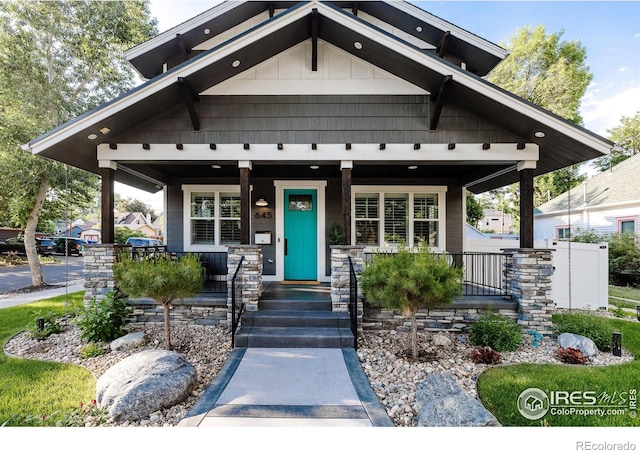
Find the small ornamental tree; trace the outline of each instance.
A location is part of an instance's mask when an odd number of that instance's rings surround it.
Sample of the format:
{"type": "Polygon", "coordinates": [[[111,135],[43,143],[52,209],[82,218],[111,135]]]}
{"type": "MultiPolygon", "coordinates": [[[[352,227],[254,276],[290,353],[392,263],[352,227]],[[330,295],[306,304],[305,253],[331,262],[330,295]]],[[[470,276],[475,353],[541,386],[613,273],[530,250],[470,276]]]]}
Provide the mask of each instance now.
{"type": "Polygon", "coordinates": [[[413,358],[418,358],[417,327],[416,314],[419,308],[428,308],[438,305],[451,303],[454,298],[461,294],[462,269],[452,265],[445,254],[440,255],[432,253],[426,247],[413,251],[401,247],[397,254],[385,253],[376,254],[367,264],[362,274],[361,285],[366,298],[371,304],[391,309],[399,309],[409,316],[411,323],[411,346],[413,358]]]}
{"type": "Polygon", "coordinates": [[[171,351],[170,308],[171,302],[175,299],[182,299],[199,293],[203,287],[203,277],[201,264],[198,255],[187,255],[173,260],[169,254],[162,254],[152,258],[140,260],[131,259],[127,253],[122,253],[120,260],[113,267],[114,277],[120,289],[131,297],[149,297],[163,306],[164,310],[165,338],[165,348],[171,351]]]}

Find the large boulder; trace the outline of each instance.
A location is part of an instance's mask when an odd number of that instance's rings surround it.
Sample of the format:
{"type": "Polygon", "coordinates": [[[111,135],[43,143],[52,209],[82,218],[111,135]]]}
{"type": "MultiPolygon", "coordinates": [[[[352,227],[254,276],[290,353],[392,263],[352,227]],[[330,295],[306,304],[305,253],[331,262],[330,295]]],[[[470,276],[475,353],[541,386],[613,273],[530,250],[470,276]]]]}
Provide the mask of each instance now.
{"type": "Polygon", "coordinates": [[[136,332],[132,333],[129,333],[111,342],[110,347],[111,351],[123,351],[127,350],[144,345],[148,339],[144,332],[136,332]]]}
{"type": "Polygon", "coordinates": [[[563,333],[558,336],[557,340],[560,347],[565,348],[573,348],[581,351],[583,355],[587,357],[591,357],[597,354],[598,350],[596,344],[590,339],[586,337],[579,335],[571,333],[563,333]]]}
{"type": "Polygon", "coordinates": [[[96,382],[96,399],[99,406],[107,409],[110,415],[115,421],[137,420],[147,417],[151,413],[174,405],[180,402],[189,395],[196,383],[197,374],[195,367],[186,361],[179,353],[165,350],[145,350],[124,359],[110,368],[96,382]]]}
{"type": "Polygon", "coordinates": [[[417,421],[417,426],[422,427],[473,427],[500,426],[498,420],[475,399],[468,395],[449,374],[431,374],[417,387],[416,400],[418,412],[417,421]]]}

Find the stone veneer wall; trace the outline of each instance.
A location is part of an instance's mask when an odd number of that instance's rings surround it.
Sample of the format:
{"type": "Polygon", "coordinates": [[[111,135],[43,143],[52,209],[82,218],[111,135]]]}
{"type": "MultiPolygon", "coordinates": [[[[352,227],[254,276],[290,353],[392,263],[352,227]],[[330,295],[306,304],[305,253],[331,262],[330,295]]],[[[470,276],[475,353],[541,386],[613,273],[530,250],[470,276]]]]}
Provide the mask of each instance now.
{"type": "MultiPolygon", "coordinates": [[[[493,309],[489,300],[484,306],[474,305],[465,305],[463,301],[457,305],[428,309],[419,309],[416,316],[419,331],[427,331],[469,332],[471,324],[478,320],[480,316],[490,310],[511,319],[515,322],[518,317],[516,307],[509,309],[493,309]]],[[[394,330],[402,332],[409,332],[411,328],[410,318],[401,311],[367,306],[365,312],[363,330],[394,330]]]]}
{"type": "Polygon", "coordinates": [[[98,300],[105,298],[107,293],[115,289],[115,281],[113,275],[113,265],[116,259],[116,250],[113,244],[86,245],[83,250],[84,260],[84,286],[85,290],[84,301],[85,307],[89,306],[89,301],[94,297],[98,300]]]}
{"type": "MultiPolygon", "coordinates": [[[[176,300],[172,301],[170,313],[170,320],[172,325],[205,326],[227,325],[227,299],[223,297],[196,297],[182,300],[176,300]]],[[[164,307],[151,299],[140,298],[129,300],[128,304],[133,308],[133,314],[136,322],[143,323],[153,323],[164,324],[164,307]]]]}
{"type": "Polygon", "coordinates": [[[228,323],[230,327],[231,321],[232,278],[241,259],[244,255],[244,259],[241,268],[238,273],[237,281],[241,282],[242,288],[240,291],[236,291],[236,303],[240,300],[245,304],[246,311],[257,311],[259,300],[263,292],[262,276],[263,264],[263,256],[261,247],[256,245],[240,245],[236,246],[229,246],[227,261],[228,272],[227,277],[228,297],[227,295],[228,323]]]}
{"type": "MultiPolygon", "coordinates": [[[[337,312],[349,312],[350,290],[350,273],[349,256],[359,281],[365,265],[364,258],[364,246],[333,245],[331,247],[331,289],[332,311],[337,312]]],[[[363,307],[363,296],[360,286],[357,294],[358,329],[362,329],[363,307]]]]}
{"type": "Polygon", "coordinates": [[[553,333],[552,327],[552,314],[555,306],[551,297],[552,277],[554,270],[552,262],[552,249],[507,249],[503,251],[507,256],[505,264],[508,291],[518,303],[518,323],[528,330],[534,330],[544,335],[549,335],[553,333]]]}

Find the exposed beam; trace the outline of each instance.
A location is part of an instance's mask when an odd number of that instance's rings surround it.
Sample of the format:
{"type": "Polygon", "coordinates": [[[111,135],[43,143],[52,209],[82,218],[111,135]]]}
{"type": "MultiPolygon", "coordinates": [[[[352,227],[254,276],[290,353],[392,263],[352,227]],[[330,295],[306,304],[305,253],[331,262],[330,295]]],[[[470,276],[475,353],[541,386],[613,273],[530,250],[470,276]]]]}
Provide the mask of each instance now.
{"type": "Polygon", "coordinates": [[[268,3],[269,17],[272,18],[274,17],[275,12],[275,8],[274,3],[268,3]]]}
{"type": "Polygon", "coordinates": [[[317,71],[318,49],[318,28],[319,14],[317,8],[312,9],[311,22],[311,29],[312,51],[312,71],[317,71]]]}
{"type": "Polygon", "coordinates": [[[200,131],[200,121],[198,113],[195,106],[195,102],[199,102],[199,96],[197,93],[186,79],[182,77],[178,77],[177,83],[180,87],[183,94],[184,101],[185,101],[194,131],[200,131]]]}
{"type": "Polygon", "coordinates": [[[192,52],[191,48],[188,46],[185,40],[183,35],[178,33],[176,37],[182,60],[182,61],[186,61],[188,59],[192,52]]]}
{"type": "Polygon", "coordinates": [[[358,14],[359,7],[359,3],[357,2],[353,2],[352,8],[352,12],[354,16],[357,16],[358,14]]]}
{"type": "Polygon", "coordinates": [[[452,76],[447,74],[442,80],[435,92],[431,94],[430,99],[430,130],[435,131],[437,128],[442,109],[444,104],[445,98],[448,92],[449,88],[451,84],[452,76]]]}
{"type": "Polygon", "coordinates": [[[446,49],[451,33],[450,31],[445,31],[442,37],[441,38],[436,50],[437,55],[443,59],[446,54],[446,49]]]}

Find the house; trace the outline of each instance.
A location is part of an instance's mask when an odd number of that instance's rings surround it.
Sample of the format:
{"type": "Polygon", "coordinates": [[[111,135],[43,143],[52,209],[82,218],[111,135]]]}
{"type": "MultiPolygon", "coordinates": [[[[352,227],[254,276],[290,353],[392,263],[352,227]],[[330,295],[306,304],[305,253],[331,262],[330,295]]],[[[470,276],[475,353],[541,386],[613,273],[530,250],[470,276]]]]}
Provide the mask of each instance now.
{"type": "Polygon", "coordinates": [[[330,282],[332,277],[330,237],[333,223],[341,224],[345,246],[364,246],[366,251],[420,245],[455,254],[464,252],[466,192],[480,193],[520,181],[521,208],[520,246],[533,249],[533,177],[609,153],[613,143],[495,86],[483,78],[509,54],[504,49],[404,1],[343,2],[319,1],[285,2],[227,1],[126,52],[127,59],[147,82],[129,92],[29,142],[25,147],[31,153],[70,164],[102,176],[102,242],[113,242],[113,188],[115,180],[151,192],[165,192],[165,241],[170,251],[231,253],[238,245],[256,247],[259,275],[264,280],[330,282]]]}
{"type": "Polygon", "coordinates": [[[485,209],[483,212],[483,216],[478,225],[478,229],[485,233],[509,234],[514,232],[514,219],[508,214],[503,211],[494,209],[485,209]]]}
{"type": "Polygon", "coordinates": [[[589,178],[579,185],[536,208],[534,216],[535,240],[553,239],[560,240],[567,239],[578,230],[591,230],[602,234],[615,233],[625,233],[638,234],[640,221],[640,155],[635,155],[606,171],[589,178]]]}
{"type": "Polygon", "coordinates": [[[150,214],[145,214],[138,212],[126,212],[122,213],[113,213],[117,215],[115,222],[115,226],[122,226],[130,229],[130,230],[139,232],[150,238],[160,238],[159,230],[152,220],[150,214]]]}

